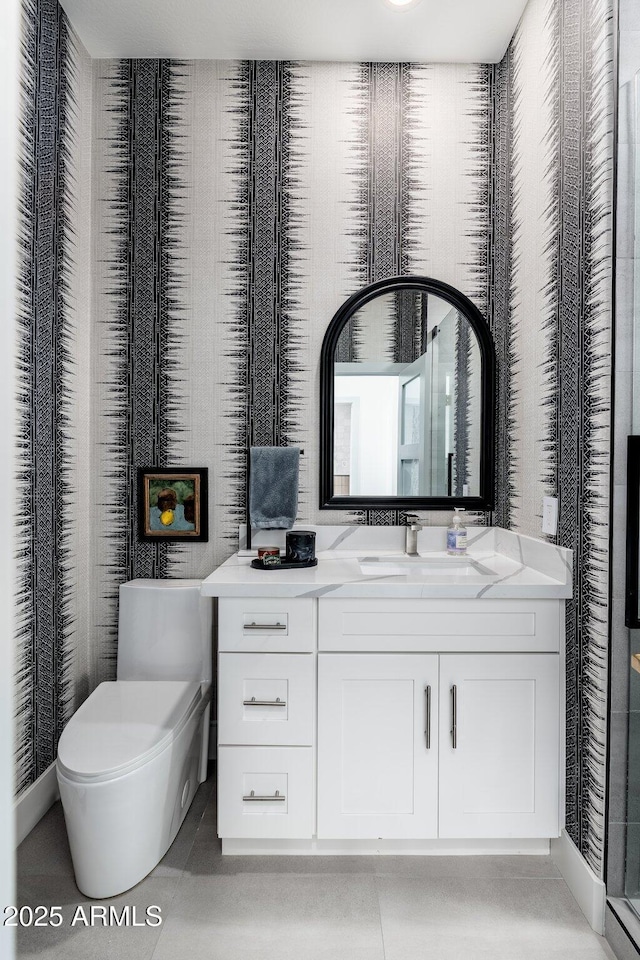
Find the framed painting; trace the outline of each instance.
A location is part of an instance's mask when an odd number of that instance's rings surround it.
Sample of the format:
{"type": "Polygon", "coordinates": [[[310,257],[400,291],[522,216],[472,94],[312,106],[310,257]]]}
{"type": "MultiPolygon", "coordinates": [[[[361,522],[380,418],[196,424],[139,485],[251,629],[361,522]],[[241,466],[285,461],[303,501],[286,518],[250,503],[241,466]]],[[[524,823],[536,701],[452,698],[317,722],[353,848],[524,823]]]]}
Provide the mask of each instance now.
{"type": "Polygon", "coordinates": [[[208,541],[208,468],[153,468],[138,469],[138,497],[139,537],[144,540],[167,540],[208,541]]]}

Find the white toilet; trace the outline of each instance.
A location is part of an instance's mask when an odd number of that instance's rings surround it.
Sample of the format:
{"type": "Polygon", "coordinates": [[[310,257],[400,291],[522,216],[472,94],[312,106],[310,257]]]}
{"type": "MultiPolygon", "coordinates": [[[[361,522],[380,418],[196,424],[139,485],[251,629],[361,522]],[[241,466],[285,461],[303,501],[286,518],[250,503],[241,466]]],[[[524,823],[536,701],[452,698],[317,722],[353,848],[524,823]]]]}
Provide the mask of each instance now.
{"type": "Polygon", "coordinates": [[[117,680],[100,684],[71,718],[61,736],[58,748],[57,775],[77,884],[82,893],[91,898],[111,897],[133,887],[155,867],[171,844],[187,812],[199,783],[206,778],[212,667],[212,599],[200,596],[201,580],[152,580],[138,579],[120,586],[117,670],[117,680]]]}

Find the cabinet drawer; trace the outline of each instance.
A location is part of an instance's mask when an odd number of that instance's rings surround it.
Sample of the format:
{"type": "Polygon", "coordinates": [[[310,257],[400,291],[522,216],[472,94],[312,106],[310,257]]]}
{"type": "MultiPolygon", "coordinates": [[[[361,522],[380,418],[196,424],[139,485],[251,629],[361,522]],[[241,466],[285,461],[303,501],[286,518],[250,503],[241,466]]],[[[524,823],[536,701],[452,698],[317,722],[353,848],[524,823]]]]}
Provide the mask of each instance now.
{"type": "Polygon", "coordinates": [[[561,602],[556,600],[477,600],[469,599],[451,600],[325,599],[319,600],[319,650],[324,651],[374,652],[379,651],[409,652],[558,652],[561,632],[561,602]]]}
{"type": "Polygon", "coordinates": [[[220,747],[218,759],[218,835],[223,838],[311,838],[314,832],[313,755],[312,748],[238,747],[220,747]]]}
{"type": "Polygon", "coordinates": [[[218,738],[220,744],[312,745],[315,693],[314,671],[315,657],[310,654],[263,654],[221,653],[219,659],[218,712],[218,738]]]}
{"type": "Polygon", "coordinates": [[[268,599],[220,598],[218,609],[218,647],[220,651],[275,652],[315,652],[314,599],[268,599]]]}

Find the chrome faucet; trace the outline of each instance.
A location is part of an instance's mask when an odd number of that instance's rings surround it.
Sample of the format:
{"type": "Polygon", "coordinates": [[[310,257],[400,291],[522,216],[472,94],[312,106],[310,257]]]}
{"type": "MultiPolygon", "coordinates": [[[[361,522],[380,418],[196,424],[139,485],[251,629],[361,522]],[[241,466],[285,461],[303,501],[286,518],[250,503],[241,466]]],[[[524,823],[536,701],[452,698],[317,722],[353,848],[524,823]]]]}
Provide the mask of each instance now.
{"type": "Polygon", "coordinates": [[[417,544],[418,532],[423,528],[423,524],[416,519],[412,519],[405,527],[405,553],[409,556],[418,556],[417,544]]]}

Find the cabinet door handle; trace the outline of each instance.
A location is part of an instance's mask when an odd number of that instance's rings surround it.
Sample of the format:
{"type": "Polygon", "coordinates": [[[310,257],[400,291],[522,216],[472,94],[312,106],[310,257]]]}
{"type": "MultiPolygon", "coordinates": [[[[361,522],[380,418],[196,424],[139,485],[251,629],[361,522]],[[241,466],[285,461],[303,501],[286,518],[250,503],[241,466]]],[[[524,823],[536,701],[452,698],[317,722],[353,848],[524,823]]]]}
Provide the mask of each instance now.
{"type": "Polygon", "coordinates": [[[257,700],[254,696],[249,700],[244,700],[242,705],[249,706],[267,706],[282,707],[286,706],[286,701],[282,701],[279,697],[275,701],[261,700],[257,700]]]}
{"type": "Polygon", "coordinates": [[[451,730],[452,746],[453,750],[457,748],[457,687],[454,683],[451,688],[452,725],[451,730]]]}
{"type": "Polygon", "coordinates": [[[425,687],[425,706],[426,714],[425,737],[425,741],[426,749],[430,749],[431,745],[431,686],[429,685],[425,687]]]}
{"type": "Polygon", "coordinates": [[[286,630],[286,624],[282,624],[278,622],[274,624],[257,624],[254,620],[254,622],[243,624],[243,630],[258,630],[262,631],[267,630],[286,630]]]}
{"type": "Polygon", "coordinates": [[[275,791],[275,795],[255,795],[255,791],[251,790],[249,795],[244,795],[242,799],[247,802],[249,801],[258,802],[286,801],[286,795],[281,795],[279,791],[275,791]]]}

